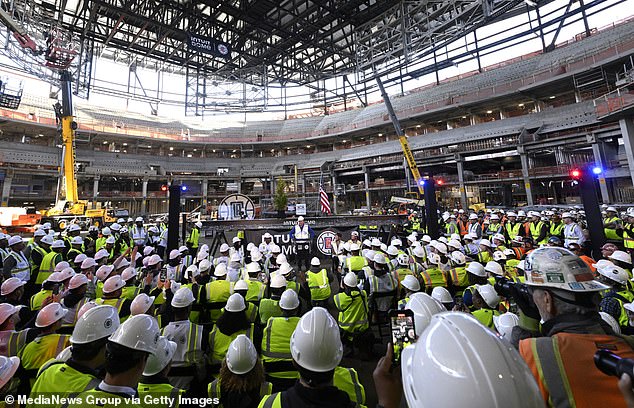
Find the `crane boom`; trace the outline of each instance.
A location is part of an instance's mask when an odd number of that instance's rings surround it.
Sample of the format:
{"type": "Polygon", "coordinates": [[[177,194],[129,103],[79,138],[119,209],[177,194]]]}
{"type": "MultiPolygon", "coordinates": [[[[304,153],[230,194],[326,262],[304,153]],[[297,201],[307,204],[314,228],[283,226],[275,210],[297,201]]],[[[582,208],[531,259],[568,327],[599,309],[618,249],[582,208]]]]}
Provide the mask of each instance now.
{"type": "Polygon", "coordinates": [[[64,147],[63,162],[63,171],[65,199],[67,202],[74,203],[78,202],[78,198],[77,181],[75,171],[75,154],[74,135],[76,126],[73,115],[72,98],[72,79],[69,71],[61,71],[61,78],[62,101],[61,116],[61,133],[64,147]]]}
{"type": "Polygon", "coordinates": [[[377,75],[376,79],[391,120],[394,127],[403,151],[407,163],[410,171],[416,183],[419,192],[422,196],[424,194],[424,190],[421,184],[421,176],[407,140],[407,136],[403,132],[390,100],[379,77],[377,75]]]}

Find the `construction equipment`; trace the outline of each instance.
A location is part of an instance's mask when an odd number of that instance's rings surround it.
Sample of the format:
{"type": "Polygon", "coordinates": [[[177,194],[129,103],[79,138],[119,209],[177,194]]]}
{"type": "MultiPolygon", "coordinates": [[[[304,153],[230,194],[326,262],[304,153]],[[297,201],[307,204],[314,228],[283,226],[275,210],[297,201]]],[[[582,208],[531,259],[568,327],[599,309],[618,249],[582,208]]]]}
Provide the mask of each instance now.
{"type": "Polygon", "coordinates": [[[0,229],[10,234],[23,233],[28,233],[32,232],[35,225],[40,223],[41,215],[37,214],[34,208],[14,207],[0,207],[0,229]]]}

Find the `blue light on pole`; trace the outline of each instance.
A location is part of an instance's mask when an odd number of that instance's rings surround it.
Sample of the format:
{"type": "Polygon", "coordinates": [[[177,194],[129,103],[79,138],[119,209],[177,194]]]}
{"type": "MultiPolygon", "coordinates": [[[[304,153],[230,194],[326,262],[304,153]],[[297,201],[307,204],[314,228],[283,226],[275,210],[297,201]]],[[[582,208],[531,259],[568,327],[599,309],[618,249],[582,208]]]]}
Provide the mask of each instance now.
{"type": "Polygon", "coordinates": [[[183,192],[186,191],[187,191],[187,186],[185,185],[183,185],[182,184],[181,189],[183,192]]]}
{"type": "Polygon", "coordinates": [[[593,174],[598,175],[600,175],[602,172],[602,168],[598,166],[595,166],[592,170],[593,174]]]}
{"type": "Polygon", "coordinates": [[[420,179],[418,182],[419,185],[421,186],[425,186],[425,181],[424,179],[420,179]]]}

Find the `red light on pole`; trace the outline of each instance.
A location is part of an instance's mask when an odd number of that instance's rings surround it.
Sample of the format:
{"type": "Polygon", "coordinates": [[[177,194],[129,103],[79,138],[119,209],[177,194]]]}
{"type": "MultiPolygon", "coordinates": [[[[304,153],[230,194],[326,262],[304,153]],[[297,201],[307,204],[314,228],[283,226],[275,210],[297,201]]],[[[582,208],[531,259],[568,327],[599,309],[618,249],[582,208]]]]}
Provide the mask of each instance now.
{"type": "Polygon", "coordinates": [[[162,185],[161,187],[161,191],[165,192],[168,191],[168,186],[166,185],[162,185]]]}
{"type": "Polygon", "coordinates": [[[444,183],[445,182],[441,179],[437,179],[439,180],[436,180],[437,185],[442,186],[444,183]]]}
{"type": "Polygon", "coordinates": [[[580,178],[582,173],[581,172],[579,169],[572,169],[570,172],[570,176],[575,179],[576,179],[580,178]]]}

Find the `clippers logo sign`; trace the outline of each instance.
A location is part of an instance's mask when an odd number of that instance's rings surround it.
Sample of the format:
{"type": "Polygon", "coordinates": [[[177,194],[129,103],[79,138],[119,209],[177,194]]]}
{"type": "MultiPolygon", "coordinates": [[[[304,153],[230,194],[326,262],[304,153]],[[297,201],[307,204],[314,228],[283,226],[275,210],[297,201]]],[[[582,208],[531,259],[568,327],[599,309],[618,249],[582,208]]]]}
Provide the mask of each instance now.
{"type": "Polygon", "coordinates": [[[334,232],[329,230],[324,230],[317,238],[317,243],[316,241],[317,249],[323,254],[329,256],[332,254],[332,243],[337,235],[334,232]]]}
{"type": "Polygon", "coordinates": [[[231,48],[230,44],[219,41],[212,38],[196,35],[188,32],[188,46],[190,50],[198,51],[204,53],[227,59],[231,59],[231,48]]]}

